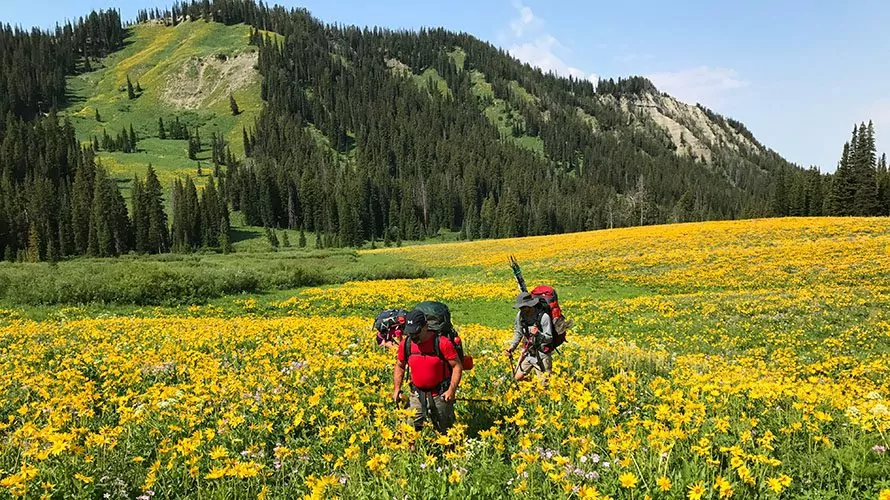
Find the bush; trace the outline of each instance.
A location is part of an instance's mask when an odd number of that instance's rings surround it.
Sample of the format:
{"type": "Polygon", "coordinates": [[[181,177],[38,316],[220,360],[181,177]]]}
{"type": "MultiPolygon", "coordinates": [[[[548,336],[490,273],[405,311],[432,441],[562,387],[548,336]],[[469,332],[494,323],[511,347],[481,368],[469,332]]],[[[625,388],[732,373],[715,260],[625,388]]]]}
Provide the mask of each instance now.
{"type": "Polygon", "coordinates": [[[227,295],[268,291],[364,280],[427,277],[426,269],[396,261],[368,263],[354,251],[340,251],[301,253],[273,253],[231,256],[214,254],[194,255],[125,256],[117,259],[75,259],[54,265],[0,263],[0,300],[15,305],[79,305],[92,303],[141,306],[198,304],[227,295]]]}

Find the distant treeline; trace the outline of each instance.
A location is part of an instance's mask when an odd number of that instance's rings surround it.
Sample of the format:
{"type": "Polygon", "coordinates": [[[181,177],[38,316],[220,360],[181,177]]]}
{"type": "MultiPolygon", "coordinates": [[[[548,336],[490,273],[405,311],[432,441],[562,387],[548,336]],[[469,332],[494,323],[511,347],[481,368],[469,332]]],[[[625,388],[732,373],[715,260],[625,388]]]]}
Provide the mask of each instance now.
{"type": "MultiPolygon", "coordinates": [[[[48,260],[69,255],[115,255],[126,251],[153,252],[227,246],[228,209],[239,210],[249,225],[310,230],[332,245],[354,246],[370,240],[421,239],[446,227],[469,239],[544,234],[653,223],[777,215],[886,214],[886,163],[874,160],[873,128],[860,125],[835,177],[799,168],[759,145],[743,124],[702,108],[717,127],[752,140],[754,147],[705,144],[714,154],[710,165],[678,153],[667,132],[640,113],[623,109],[616,99],[634,100],[658,90],[644,77],[592,82],[543,73],[470,35],[437,29],[416,32],[323,25],[303,10],[268,6],[248,0],[217,0],[174,4],[169,10],[141,11],[137,19],[174,24],[195,19],[253,26],[249,41],[258,48],[264,109],[250,130],[243,130],[245,161],[235,159],[221,137],[210,137],[214,163],[228,167],[200,193],[188,178],[173,189],[173,213],[165,220],[152,170],[135,187],[129,214],[115,183],[95,160],[96,149],[135,151],[137,139],[131,128],[82,149],[69,123],[58,123],[53,110],[65,97],[64,75],[90,68],[89,61],[122,47],[124,30],[117,12],[100,12],[51,32],[0,29],[0,110],[6,118],[0,125],[0,250],[7,259],[48,260]],[[423,86],[388,67],[394,59],[418,74],[433,68],[448,87],[445,93],[432,83],[423,86]],[[501,132],[484,113],[503,109],[509,132],[501,132]]],[[[188,140],[191,159],[201,148],[200,137],[175,120],[165,125],[159,116],[158,136],[188,140]]]]}
{"type": "Polygon", "coordinates": [[[60,124],[54,115],[31,121],[11,117],[3,126],[4,137],[0,145],[0,253],[5,260],[50,261],[72,255],[113,256],[128,252],[157,253],[173,249],[187,251],[202,247],[217,248],[227,251],[230,247],[228,240],[229,217],[227,204],[220,202],[216,182],[211,175],[199,198],[191,180],[187,178],[183,189],[173,191],[172,235],[163,206],[163,191],[154,171],[149,165],[144,181],[134,178],[129,211],[116,182],[97,161],[93,147],[81,147],[74,135],[74,129],[67,120],[60,124]]]}
{"type": "MultiPolygon", "coordinates": [[[[671,221],[717,219],[768,214],[773,181],[779,169],[798,170],[772,152],[715,150],[717,169],[676,153],[676,147],[660,127],[601,99],[603,95],[618,97],[658,91],[648,80],[638,77],[600,82],[596,87],[588,81],[545,75],[472,36],[438,29],[413,32],[322,25],[305,11],[263,6],[246,0],[176,3],[170,11],[143,11],[139,20],[157,19],[169,24],[200,18],[226,23],[246,23],[256,27],[250,42],[258,46],[265,110],[243,141],[252,161],[229,171],[230,202],[250,224],[336,234],[340,245],[353,245],[370,240],[418,239],[448,227],[468,238],[529,235],[671,221]],[[512,144],[482,113],[494,101],[474,90],[473,80],[486,77],[496,98],[509,103],[512,135],[541,139],[543,155],[512,144]],[[450,92],[443,94],[433,86],[422,87],[390,70],[385,61],[396,59],[419,74],[432,67],[444,80],[450,92]],[[598,134],[578,111],[596,119],[598,134]],[[258,30],[278,32],[284,39],[274,39],[258,30]],[[516,90],[516,83],[534,98],[529,99],[516,90]]],[[[738,134],[734,122],[718,116],[720,125],[738,134]]]]}

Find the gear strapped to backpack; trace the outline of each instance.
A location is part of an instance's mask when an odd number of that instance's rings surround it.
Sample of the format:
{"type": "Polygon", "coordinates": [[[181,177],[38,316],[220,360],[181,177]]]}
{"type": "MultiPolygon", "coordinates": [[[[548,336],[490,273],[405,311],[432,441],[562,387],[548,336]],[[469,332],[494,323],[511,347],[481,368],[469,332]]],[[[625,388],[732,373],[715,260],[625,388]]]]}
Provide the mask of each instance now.
{"type": "Polygon", "coordinates": [[[534,288],[531,292],[532,297],[539,298],[539,304],[536,313],[536,325],[540,330],[541,326],[540,323],[542,315],[545,313],[549,315],[553,329],[553,335],[551,343],[541,345],[541,351],[545,353],[550,353],[565,342],[567,330],[572,326],[572,322],[565,319],[559,306],[557,292],[552,286],[542,285],[534,288]]]}
{"type": "Polygon", "coordinates": [[[402,337],[402,332],[404,328],[405,320],[408,311],[401,309],[388,309],[380,312],[375,319],[373,326],[377,332],[377,344],[379,345],[387,341],[391,342],[402,337]]]}
{"type": "MultiPolygon", "coordinates": [[[[459,336],[451,321],[450,311],[447,305],[443,303],[434,301],[426,301],[418,304],[415,309],[422,311],[426,317],[428,328],[436,333],[436,338],[440,337],[444,337],[450,341],[454,346],[463,369],[466,370],[471,370],[473,366],[473,356],[465,355],[463,349],[462,341],[459,336]]],[[[437,340],[433,342],[434,350],[434,354],[447,363],[441,351],[437,340]]],[[[410,341],[405,341],[404,355],[406,362],[410,354],[410,341]]]]}

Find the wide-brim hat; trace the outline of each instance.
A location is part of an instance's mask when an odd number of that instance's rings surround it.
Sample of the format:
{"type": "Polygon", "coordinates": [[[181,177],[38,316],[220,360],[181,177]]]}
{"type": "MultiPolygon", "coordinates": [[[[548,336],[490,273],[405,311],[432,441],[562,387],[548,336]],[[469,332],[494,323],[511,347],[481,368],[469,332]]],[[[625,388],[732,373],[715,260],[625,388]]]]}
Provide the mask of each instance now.
{"type": "Polygon", "coordinates": [[[538,303],[540,299],[533,297],[529,292],[523,292],[518,294],[515,301],[514,308],[519,309],[525,307],[535,307],[538,303]]]}

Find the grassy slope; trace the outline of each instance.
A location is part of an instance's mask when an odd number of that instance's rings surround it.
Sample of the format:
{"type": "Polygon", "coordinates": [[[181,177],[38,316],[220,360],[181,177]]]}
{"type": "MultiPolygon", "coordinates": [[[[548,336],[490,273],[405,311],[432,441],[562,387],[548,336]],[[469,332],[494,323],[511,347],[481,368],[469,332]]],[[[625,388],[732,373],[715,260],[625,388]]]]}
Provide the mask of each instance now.
{"type": "MultiPolygon", "coordinates": [[[[496,126],[503,137],[524,148],[542,155],[544,154],[544,145],[542,139],[524,134],[517,137],[513,136],[511,124],[514,121],[524,122],[522,116],[513,110],[509,103],[494,96],[493,88],[483,73],[477,70],[471,70],[471,78],[473,86],[473,91],[476,96],[488,99],[492,102],[482,111],[492,124],[496,126]]],[[[538,98],[529,93],[516,82],[511,80],[509,87],[523,99],[529,102],[537,102],[538,98]]],[[[448,54],[458,68],[462,68],[466,55],[462,49],[456,48],[448,54]]]]}
{"type": "MultiPolygon", "coordinates": [[[[224,134],[235,156],[243,155],[241,126],[251,126],[261,107],[259,74],[251,67],[243,85],[232,92],[242,114],[232,117],[229,105],[228,90],[225,86],[214,88],[212,84],[219,79],[218,71],[209,64],[205,70],[204,82],[190,110],[173,103],[164,95],[169,86],[182,75],[189,77],[194,85],[196,57],[208,62],[219,55],[248,57],[255,48],[248,45],[250,28],[244,25],[227,26],[197,21],[170,27],[148,23],[131,27],[126,47],[102,61],[102,67],[92,72],[72,77],[68,81],[71,104],[62,112],[70,117],[80,140],[87,141],[93,136],[101,137],[104,128],[113,137],[123,128],[132,125],[139,139],[137,153],[129,154],[103,152],[99,155],[104,165],[118,178],[126,191],[135,172],[143,176],[148,162],[155,166],[163,186],[169,186],[174,178],[197,173],[197,163],[188,159],[186,141],[162,140],[158,138],[158,116],[168,123],[176,116],[192,128],[199,126],[202,141],[208,142],[212,131],[224,134]],[[137,80],[144,91],[138,98],[129,101],[126,90],[126,80],[128,75],[135,86],[137,80]],[[95,121],[95,110],[100,113],[101,123],[95,121]]],[[[198,155],[205,177],[212,172],[209,149],[198,155]]]]}

